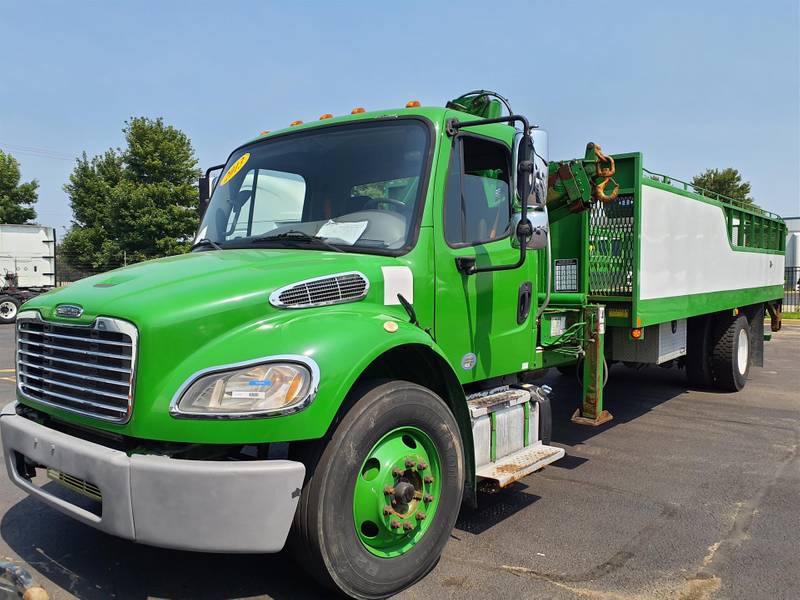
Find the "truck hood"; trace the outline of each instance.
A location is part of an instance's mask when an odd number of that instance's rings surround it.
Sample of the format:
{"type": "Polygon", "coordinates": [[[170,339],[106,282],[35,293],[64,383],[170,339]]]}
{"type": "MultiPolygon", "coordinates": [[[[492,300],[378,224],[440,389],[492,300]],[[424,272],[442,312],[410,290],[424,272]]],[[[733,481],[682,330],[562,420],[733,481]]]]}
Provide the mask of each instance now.
{"type": "Polygon", "coordinates": [[[74,323],[90,323],[98,316],[108,316],[126,319],[140,327],[149,328],[213,315],[218,317],[230,311],[237,310],[243,319],[248,319],[252,308],[261,315],[278,310],[269,304],[268,297],[275,289],[300,280],[348,271],[361,271],[372,283],[381,278],[380,266],[396,259],[381,256],[309,250],[283,249],[232,249],[219,251],[204,251],[150,261],[87,278],[36,298],[24,305],[23,309],[34,308],[40,311],[45,319],[74,323]],[[57,317],[54,310],[60,304],[74,304],[83,308],[83,315],[76,320],[57,317]]]}

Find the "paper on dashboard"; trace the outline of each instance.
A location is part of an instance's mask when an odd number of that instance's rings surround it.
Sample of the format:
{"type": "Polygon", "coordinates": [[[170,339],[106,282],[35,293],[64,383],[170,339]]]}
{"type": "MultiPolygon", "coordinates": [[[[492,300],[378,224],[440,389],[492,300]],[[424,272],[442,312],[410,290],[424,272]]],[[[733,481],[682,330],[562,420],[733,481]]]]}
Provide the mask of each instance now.
{"type": "Polygon", "coordinates": [[[346,222],[336,222],[330,219],[317,231],[317,236],[323,238],[340,240],[348,245],[353,245],[359,239],[366,229],[368,225],[368,221],[346,222]]]}

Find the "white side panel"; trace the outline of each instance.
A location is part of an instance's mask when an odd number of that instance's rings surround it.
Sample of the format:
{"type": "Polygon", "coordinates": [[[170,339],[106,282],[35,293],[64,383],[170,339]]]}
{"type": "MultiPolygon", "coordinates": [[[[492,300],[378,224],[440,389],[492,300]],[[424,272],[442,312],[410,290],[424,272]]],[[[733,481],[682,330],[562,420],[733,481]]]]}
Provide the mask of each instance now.
{"type": "Polygon", "coordinates": [[[784,256],[757,252],[735,251],[730,247],[724,213],[720,207],[643,184],[641,208],[641,241],[640,296],[642,300],[784,284],[784,256]]]}

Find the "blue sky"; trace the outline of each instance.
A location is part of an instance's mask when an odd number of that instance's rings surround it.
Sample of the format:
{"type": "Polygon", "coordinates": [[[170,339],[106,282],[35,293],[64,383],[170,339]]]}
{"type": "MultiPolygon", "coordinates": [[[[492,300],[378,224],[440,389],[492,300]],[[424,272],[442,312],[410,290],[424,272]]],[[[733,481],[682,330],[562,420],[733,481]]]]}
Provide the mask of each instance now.
{"type": "Polygon", "coordinates": [[[3,2],[0,17],[0,147],[20,159],[24,178],[40,181],[39,222],[60,228],[70,223],[71,211],[62,188],[80,152],[95,154],[123,144],[121,128],[129,116],[159,116],[189,134],[203,167],[223,161],[233,147],[264,129],[277,129],[296,119],[313,120],[323,113],[343,114],[356,105],[374,109],[402,106],[410,98],[434,106],[473,88],[493,89],[510,98],[513,107],[549,131],[551,158],[582,156],[586,141],[599,142],[607,152],[643,151],[648,168],[687,180],[704,168],[734,166],[752,183],[754,196],[762,206],[786,216],[800,215],[800,20],[797,0],[767,0],[760,2],[679,0],[666,3],[632,2],[385,2],[316,3],[218,2],[3,2]]]}

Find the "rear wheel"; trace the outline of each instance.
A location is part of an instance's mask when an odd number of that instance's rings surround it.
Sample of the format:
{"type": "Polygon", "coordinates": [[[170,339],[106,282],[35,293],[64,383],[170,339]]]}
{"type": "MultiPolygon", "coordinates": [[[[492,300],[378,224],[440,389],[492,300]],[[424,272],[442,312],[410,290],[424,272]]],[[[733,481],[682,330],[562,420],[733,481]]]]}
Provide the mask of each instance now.
{"type": "Polygon", "coordinates": [[[306,461],[308,476],[298,505],[291,543],[300,562],[322,583],[357,598],[385,598],[415,583],[435,566],[452,530],[460,507],[464,477],[463,447],[457,423],[443,400],[426,388],[405,381],[394,381],[374,385],[363,392],[327,441],[311,445],[306,461]]]}
{"type": "Polygon", "coordinates": [[[713,322],[711,317],[701,316],[689,319],[688,326],[687,352],[686,359],[686,372],[689,385],[696,388],[709,388],[714,384],[711,363],[711,331],[713,322]]]}
{"type": "Polygon", "coordinates": [[[714,345],[712,351],[711,365],[715,386],[720,390],[733,392],[741,390],[745,386],[751,363],[750,350],[750,331],[747,319],[742,315],[720,318],[717,325],[714,345]]]}
{"type": "Polygon", "coordinates": [[[5,295],[6,296],[0,296],[0,323],[13,323],[15,320],[18,312],[19,302],[13,297],[5,295]]]}

